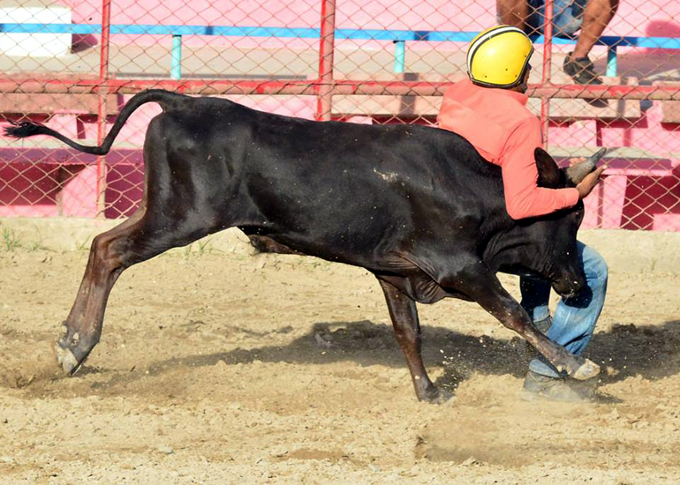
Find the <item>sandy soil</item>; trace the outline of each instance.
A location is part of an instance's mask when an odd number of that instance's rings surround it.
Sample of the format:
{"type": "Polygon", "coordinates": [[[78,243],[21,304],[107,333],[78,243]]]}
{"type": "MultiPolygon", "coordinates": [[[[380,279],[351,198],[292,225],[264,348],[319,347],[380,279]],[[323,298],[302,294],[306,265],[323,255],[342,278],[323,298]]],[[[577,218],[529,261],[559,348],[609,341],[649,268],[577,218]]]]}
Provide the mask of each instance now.
{"type": "MultiPolygon", "coordinates": [[[[605,405],[552,405],[521,402],[519,392],[529,356],[520,340],[474,304],[451,300],[419,308],[424,331],[424,356],[432,377],[455,393],[455,399],[442,406],[417,403],[402,355],[394,340],[378,283],[363,270],[294,256],[220,254],[215,251],[176,251],[126,271],[115,286],[109,303],[102,341],[77,376],[65,379],[57,371],[52,347],[74,298],[87,258],[87,251],[58,252],[17,248],[0,252],[0,347],[5,353],[0,365],[0,483],[409,483],[680,483],[680,276],[631,274],[613,267],[608,302],[588,355],[605,366],[599,389],[622,402],[605,405]]],[[[516,280],[503,280],[516,295],[516,280]]]]}

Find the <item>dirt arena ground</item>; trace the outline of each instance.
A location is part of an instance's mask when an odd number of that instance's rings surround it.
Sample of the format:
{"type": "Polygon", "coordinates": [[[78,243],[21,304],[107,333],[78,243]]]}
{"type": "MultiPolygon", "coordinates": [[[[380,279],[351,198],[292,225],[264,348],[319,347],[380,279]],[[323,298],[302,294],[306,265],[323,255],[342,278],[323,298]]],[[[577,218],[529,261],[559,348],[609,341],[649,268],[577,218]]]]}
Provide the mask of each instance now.
{"type": "MultiPolygon", "coordinates": [[[[529,357],[522,342],[474,304],[451,300],[419,308],[424,331],[424,356],[432,377],[455,393],[455,399],[441,406],[417,403],[403,358],[393,338],[384,301],[377,282],[363,270],[302,257],[228,253],[197,246],[161,256],[123,273],[110,298],[102,340],[78,375],[67,379],[57,372],[52,346],[76,293],[88,255],[87,250],[51,251],[37,247],[4,245],[0,255],[0,483],[206,483],[210,484],[243,483],[407,483],[564,483],[649,484],[680,483],[680,275],[632,272],[613,267],[608,302],[588,355],[605,367],[599,389],[621,402],[607,405],[559,405],[522,402],[518,396],[529,357]]],[[[507,277],[504,282],[516,295],[517,281],[507,277]]]]}

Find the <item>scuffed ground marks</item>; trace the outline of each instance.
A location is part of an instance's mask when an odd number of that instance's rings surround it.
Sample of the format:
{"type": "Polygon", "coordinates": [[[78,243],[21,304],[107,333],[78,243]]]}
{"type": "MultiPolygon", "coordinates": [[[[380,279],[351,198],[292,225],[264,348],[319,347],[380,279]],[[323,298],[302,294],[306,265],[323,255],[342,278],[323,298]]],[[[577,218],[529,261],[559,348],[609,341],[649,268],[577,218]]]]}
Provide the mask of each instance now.
{"type": "MultiPolygon", "coordinates": [[[[125,272],[112,290],[101,342],[74,378],[64,378],[56,368],[53,346],[78,288],[87,257],[86,251],[63,253],[18,250],[0,253],[0,311],[0,475],[2,483],[38,482],[43,483],[426,483],[678,483],[680,376],[678,306],[669,289],[679,287],[680,278],[672,275],[630,275],[613,268],[607,305],[588,355],[607,370],[601,376],[602,390],[622,401],[617,404],[592,406],[525,403],[518,398],[529,354],[523,343],[474,304],[451,300],[420,307],[426,365],[438,384],[454,392],[456,398],[442,406],[419,404],[415,398],[403,357],[395,343],[381,292],[375,280],[364,271],[308,258],[262,255],[252,259],[230,254],[178,254],[162,256],[125,272]]],[[[507,277],[503,280],[516,295],[516,281],[507,277]]]]}

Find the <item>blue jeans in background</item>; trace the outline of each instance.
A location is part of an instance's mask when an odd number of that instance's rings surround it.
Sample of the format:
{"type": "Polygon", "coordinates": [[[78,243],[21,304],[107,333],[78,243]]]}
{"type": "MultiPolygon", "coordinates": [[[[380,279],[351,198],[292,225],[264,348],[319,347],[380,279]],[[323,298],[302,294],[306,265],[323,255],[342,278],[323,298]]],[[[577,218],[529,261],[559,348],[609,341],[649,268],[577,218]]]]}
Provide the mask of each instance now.
{"type": "MultiPolygon", "coordinates": [[[[546,335],[551,340],[563,346],[573,354],[578,355],[582,353],[588,344],[593,334],[595,326],[603,307],[606,294],[608,275],[608,267],[601,255],[595,250],[577,241],[578,254],[585,272],[586,284],[576,297],[560,300],[557,304],[552,324],[546,335]]],[[[521,276],[520,281],[520,288],[522,296],[521,304],[535,323],[550,316],[549,308],[550,284],[547,280],[530,276],[521,276]]],[[[532,372],[551,377],[561,377],[567,374],[560,374],[542,355],[531,361],[529,367],[532,372]]]]}
{"type": "MultiPolygon", "coordinates": [[[[581,27],[583,19],[583,13],[587,0],[554,0],[553,7],[553,35],[560,37],[573,38],[575,34],[581,27]]],[[[545,4],[544,0],[528,0],[531,14],[527,22],[532,32],[538,32],[543,34],[544,30],[545,8],[545,4]]]]}

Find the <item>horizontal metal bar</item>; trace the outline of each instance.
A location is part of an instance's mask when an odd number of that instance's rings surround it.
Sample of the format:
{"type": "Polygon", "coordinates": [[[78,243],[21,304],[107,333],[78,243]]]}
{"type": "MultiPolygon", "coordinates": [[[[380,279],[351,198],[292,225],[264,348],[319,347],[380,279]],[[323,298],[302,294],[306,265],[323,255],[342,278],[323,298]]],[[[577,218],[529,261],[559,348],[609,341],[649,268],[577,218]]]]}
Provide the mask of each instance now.
{"type": "MultiPolygon", "coordinates": [[[[319,39],[321,29],[315,28],[241,26],[171,25],[126,24],[111,24],[111,34],[146,35],[184,35],[244,37],[308,38],[319,39]]],[[[435,31],[417,31],[386,29],[336,29],[336,39],[400,41],[470,42],[479,32],[435,31]]],[[[100,24],[65,24],[17,23],[0,23],[0,33],[48,34],[101,34],[100,24]]],[[[596,44],[621,47],[632,47],[680,49],[680,38],[660,37],[602,36],[596,44]]],[[[553,37],[552,42],[556,44],[574,44],[576,39],[553,37]]],[[[542,44],[545,40],[543,36],[539,36],[534,39],[535,43],[542,44]]]]}
{"type": "MultiPolygon", "coordinates": [[[[662,37],[646,37],[624,36],[602,36],[596,42],[597,45],[602,45],[620,47],[660,48],[667,49],[680,49],[680,38],[662,37]]],[[[553,37],[552,44],[576,44],[576,39],[553,37]]],[[[542,44],[544,41],[544,36],[539,36],[531,40],[535,43],[542,44]]]]}
{"type": "MultiPolygon", "coordinates": [[[[218,36],[266,37],[289,38],[310,38],[319,39],[321,30],[317,28],[243,26],[161,25],[128,24],[111,24],[111,34],[148,35],[185,35],[218,36]]],[[[466,42],[473,39],[478,33],[474,32],[445,32],[421,31],[365,29],[336,29],[336,38],[360,40],[411,41],[449,41],[466,42]]],[[[6,23],[0,23],[0,33],[26,33],[35,34],[39,33],[62,34],[97,34],[101,32],[101,26],[97,24],[74,24],[6,23]]]]}
{"type": "Polygon", "coordinates": [[[478,32],[429,31],[388,30],[367,29],[336,29],[336,38],[344,39],[363,40],[402,41],[435,41],[468,42],[476,36],[478,32]]]}
{"type": "Polygon", "coordinates": [[[42,34],[48,33],[51,34],[101,34],[101,24],[60,24],[56,23],[52,24],[30,23],[0,23],[0,33],[42,34]]]}
{"type": "Polygon", "coordinates": [[[570,99],[618,99],[641,100],[647,99],[652,100],[667,101],[671,100],[680,101],[680,82],[677,86],[669,85],[661,86],[639,85],[576,85],[572,84],[564,85],[551,84],[539,85],[541,84],[530,85],[527,93],[530,97],[541,98],[570,99]]]}
{"type": "MultiPolygon", "coordinates": [[[[319,29],[307,28],[263,27],[233,26],[205,26],[183,25],[157,25],[135,24],[111,24],[111,34],[148,35],[190,35],[215,36],[272,37],[318,38],[320,34],[319,29]]],[[[0,23],[0,33],[59,34],[101,34],[101,24],[60,24],[54,23],[50,24],[30,23],[0,23]]]]}
{"type": "MultiPolygon", "coordinates": [[[[38,79],[34,77],[0,79],[0,93],[97,93],[103,90],[109,93],[133,94],[146,89],[154,88],[171,90],[188,94],[246,94],[263,95],[278,94],[301,95],[314,95],[323,84],[317,81],[299,80],[231,80],[227,79],[213,80],[160,80],[148,79],[138,80],[110,79],[103,83],[95,79],[38,79]]],[[[661,100],[671,100],[680,101],[680,83],[676,85],[653,86],[561,85],[530,85],[527,94],[531,97],[540,97],[562,99],[587,99],[600,98],[604,99],[661,100]]],[[[339,80],[333,83],[333,94],[344,95],[396,95],[440,96],[453,84],[448,82],[339,80]]]]}

